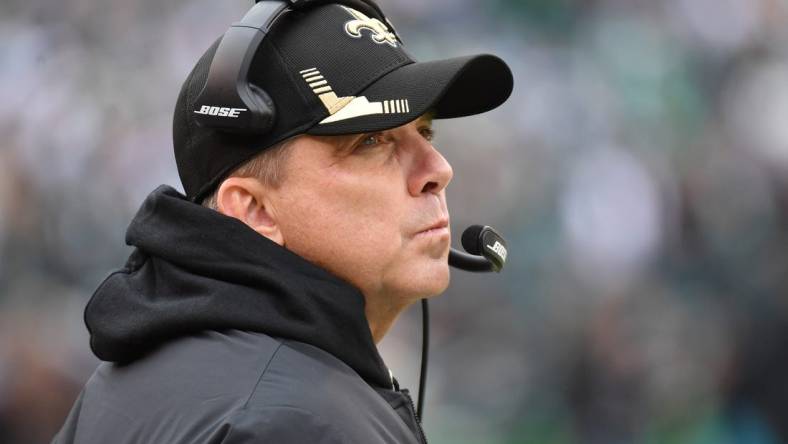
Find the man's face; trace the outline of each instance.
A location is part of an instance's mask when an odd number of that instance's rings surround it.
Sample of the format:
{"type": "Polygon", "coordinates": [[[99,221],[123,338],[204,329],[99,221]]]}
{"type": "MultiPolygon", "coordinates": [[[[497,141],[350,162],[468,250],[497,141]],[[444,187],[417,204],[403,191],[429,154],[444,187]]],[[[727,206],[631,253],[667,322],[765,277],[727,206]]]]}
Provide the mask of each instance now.
{"type": "Polygon", "coordinates": [[[423,117],[415,121],[394,129],[360,135],[315,137],[303,136],[295,140],[287,163],[284,183],[272,195],[273,211],[283,236],[285,247],[353,284],[369,299],[373,296],[378,304],[384,301],[392,309],[397,309],[420,298],[439,294],[448,286],[449,274],[447,259],[450,246],[449,216],[445,198],[445,189],[453,174],[450,165],[431,144],[432,132],[430,119],[423,117]]]}

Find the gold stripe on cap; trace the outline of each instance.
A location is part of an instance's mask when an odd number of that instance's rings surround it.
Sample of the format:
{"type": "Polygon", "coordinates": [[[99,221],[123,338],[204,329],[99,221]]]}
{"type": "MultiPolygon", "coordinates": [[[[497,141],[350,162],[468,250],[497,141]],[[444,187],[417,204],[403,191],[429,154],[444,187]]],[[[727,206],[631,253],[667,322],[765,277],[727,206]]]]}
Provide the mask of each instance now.
{"type": "Polygon", "coordinates": [[[317,71],[317,68],[313,67],[314,68],[310,68],[303,70],[299,71],[299,73],[303,74],[308,73],[313,71],[317,71]]]}
{"type": "Polygon", "coordinates": [[[309,86],[313,88],[320,86],[325,85],[328,83],[326,80],[320,80],[320,81],[309,83],[309,86]]]}
{"type": "Polygon", "coordinates": [[[331,87],[329,86],[323,86],[325,87],[321,87],[313,89],[313,90],[316,94],[320,94],[326,92],[332,91],[331,87]]]}

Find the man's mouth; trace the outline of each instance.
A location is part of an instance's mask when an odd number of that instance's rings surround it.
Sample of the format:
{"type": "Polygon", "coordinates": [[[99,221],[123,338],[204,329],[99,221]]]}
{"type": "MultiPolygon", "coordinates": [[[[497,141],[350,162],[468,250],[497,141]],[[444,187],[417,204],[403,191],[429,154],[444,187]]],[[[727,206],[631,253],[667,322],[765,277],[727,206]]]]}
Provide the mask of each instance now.
{"type": "Polygon", "coordinates": [[[449,218],[442,218],[437,221],[424,229],[420,231],[416,234],[417,237],[430,236],[434,236],[449,235],[449,218]]]}

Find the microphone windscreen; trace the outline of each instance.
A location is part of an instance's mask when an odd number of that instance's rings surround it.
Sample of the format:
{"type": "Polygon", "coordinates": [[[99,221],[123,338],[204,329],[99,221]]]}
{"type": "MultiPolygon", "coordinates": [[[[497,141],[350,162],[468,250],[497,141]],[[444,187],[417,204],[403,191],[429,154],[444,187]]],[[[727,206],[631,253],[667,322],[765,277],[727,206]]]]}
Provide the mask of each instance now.
{"type": "Polygon", "coordinates": [[[481,247],[481,243],[480,234],[485,227],[481,225],[473,225],[465,229],[461,237],[461,243],[464,249],[469,253],[475,255],[481,255],[482,248],[481,247]]]}

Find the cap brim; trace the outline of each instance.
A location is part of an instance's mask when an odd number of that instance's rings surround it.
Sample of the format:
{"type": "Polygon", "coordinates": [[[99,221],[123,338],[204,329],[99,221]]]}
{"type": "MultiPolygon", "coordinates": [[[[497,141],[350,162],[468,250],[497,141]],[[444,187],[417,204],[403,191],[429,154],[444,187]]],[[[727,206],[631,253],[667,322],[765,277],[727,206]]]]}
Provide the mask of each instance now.
{"type": "Polygon", "coordinates": [[[349,103],[308,130],[307,134],[320,135],[349,134],[383,130],[403,125],[414,120],[429,111],[435,111],[435,119],[460,117],[482,113],[494,109],[505,101],[511,93],[513,85],[512,73],[504,61],[495,56],[484,54],[433,61],[412,63],[393,70],[380,78],[362,91],[349,103]]]}

